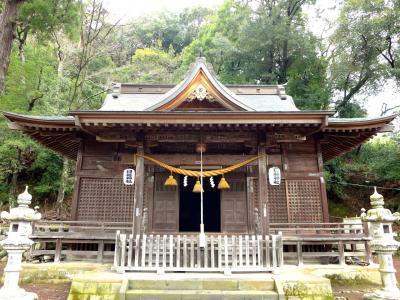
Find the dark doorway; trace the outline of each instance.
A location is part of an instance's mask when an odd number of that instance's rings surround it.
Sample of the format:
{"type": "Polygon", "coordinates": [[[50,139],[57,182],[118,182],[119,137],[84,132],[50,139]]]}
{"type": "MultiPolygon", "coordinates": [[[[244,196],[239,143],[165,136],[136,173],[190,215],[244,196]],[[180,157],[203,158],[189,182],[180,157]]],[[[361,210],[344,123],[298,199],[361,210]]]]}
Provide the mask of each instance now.
{"type": "MultiPolygon", "coordinates": [[[[188,177],[188,185],[184,188],[183,181],[185,176],[180,176],[179,199],[179,231],[184,232],[200,232],[200,193],[193,193],[193,188],[196,182],[196,178],[188,177]]],[[[221,232],[221,214],[220,191],[216,188],[219,181],[219,177],[214,177],[214,179],[216,186],[212,189],[209,178],[204,178],[204,191],[203,195],[204,215],[204,226],[206,232],[221,232]]]]}

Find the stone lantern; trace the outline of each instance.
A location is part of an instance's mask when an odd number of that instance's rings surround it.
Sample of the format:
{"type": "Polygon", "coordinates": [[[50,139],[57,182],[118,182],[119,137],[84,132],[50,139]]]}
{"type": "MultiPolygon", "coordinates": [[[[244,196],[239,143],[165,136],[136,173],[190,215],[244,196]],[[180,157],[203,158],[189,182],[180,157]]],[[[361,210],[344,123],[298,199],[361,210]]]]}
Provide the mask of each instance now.
{"type": "Polygon", "coordinates": [[[28,238],[32,233],[32,222],[37,221],[41,219],[41,214],[29,207],[32,197],[28,192],[28,186],[27,185],[24,193],[20,194],[17,200],[19,207],[11,208],[9,213],[5,211],[1,212],[1,218],[10,222],[9,230],[7,238],[0,242],[0,245],[8,252],[8,259],[7,264],[4,270],[4,285],[0,290],[0,300],[9,300],[13,299],[28,300],[38,299],[37,295],[33,293],[27,292],[18,286],[20,272],[21,270],[22,254],[32,246],[33,241],[28,238]]]}
{"type": "Polygon", "coordinates": [[[400,243],[393,238],[392,226],[393,222],[400,220],[400,214],[398,213],[392,214],[390,210],[383,207],[384,203],[384,197],[377,192],[375,186],[375,192],[370,198],[372,208],[365,213],[365,210],[361,215],[362,221],[369,222],[369,228],[372,239],[370,243],[371,250],[375,252],[378,256],[379,264],[379,271],[381,275],[382,289],[378,290],[371,294],[364,295],[363,299],[400,299],[400,290],[398,289],[395,274],[396,270],[394,268],[392,255],[400,247],[400,243]]]}

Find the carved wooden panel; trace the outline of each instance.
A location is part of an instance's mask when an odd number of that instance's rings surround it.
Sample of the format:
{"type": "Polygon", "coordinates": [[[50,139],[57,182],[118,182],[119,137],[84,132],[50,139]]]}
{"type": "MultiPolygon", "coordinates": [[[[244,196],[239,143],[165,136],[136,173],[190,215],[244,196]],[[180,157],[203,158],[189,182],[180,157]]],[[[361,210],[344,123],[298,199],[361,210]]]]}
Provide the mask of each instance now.
{"type": "Polygon", "coordinates": [[[287,180],[288,205],[289,209],[289,222],[293,223],[300,222],[308,223],[317,222],[323,222],[323,216],[321,200],[321,189],[319,180],[287,180]]]}
{"type": "Polygon", "coordinates": [[[221,202],[222,232],[247,232],[248,228],[247,215],[248,217],[247,206],[246,179],[245,173],[234,173],[232,174],[227,174],[226,178],[230,186],[230,189],[222,191],[221,196],[221,202]]]}
{"type": "Polygon", "coordinates": [[[169,187],[164,185],[165,180],[170,175],[167,173],[155,173],[154,186],[153,214],[152,220],[153,224],[152,228],[155,231],[177,231],[179,227],[179,209],[178,194],[177,187],[169,187]]]}
{"type": "Polygon", "coordinates": [[[134,187],[124,185],[121,178],[80,178],[80,193],[78,203],[77,219],[80,220],[105,221],[112,222],[116,221],[125,222],[131,222],[133,214],[134,192],[134,187]]]}
{"type": "Polygon", "coordinates": [[[288,220],[287,204],[286,195],[285,182],[283,179],[280,185],[268,185],[267,192],[268,190],[269,217],[270,223],[286,223],[288,220]]]}

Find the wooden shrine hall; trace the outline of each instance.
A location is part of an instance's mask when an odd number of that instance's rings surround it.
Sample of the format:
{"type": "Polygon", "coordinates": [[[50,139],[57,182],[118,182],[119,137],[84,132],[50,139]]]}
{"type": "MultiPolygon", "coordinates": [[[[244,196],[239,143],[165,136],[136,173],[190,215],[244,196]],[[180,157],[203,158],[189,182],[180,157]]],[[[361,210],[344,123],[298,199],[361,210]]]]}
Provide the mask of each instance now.
{"type": "Polygon", "coordinates": [[[341,264],[347,256],[357,255],[358,244],[365,246],[363,254],[368,259],[368,234],[360,224],[330,223],[323,169],[323,163],[356,147],[379,132],[388,131],[394,116],[370,119],[346,119],[334,118],[335,111],[301,111],[295,105],[293,100],[281,85],[225,85],[218,81],[211,66],[201,56],[193,63],[184,79],[177,85],[153,84],[114,84],[100,109],[95,111],[71,111],[69,117],[28,116],[4,112],[10,127],[21,131],[45,146],[77,162],[71,221],[44,221],[36,226],[35,239],[56,243],[56,260],[61,258],[61,251],[71,255],[79,251],[61,245],[74,243],[96,243],[95,253],[98,259],[115,252],[113,264],[121,270],[147,270],[162,267],[167,271],[199,269],[220,270],[228,265],[239,270],[260,270],[293,258],[299,264],[308,258],[337,256],[341,264]],[[133,177],[130,183],[123,180],[123,171],[129,169],[133,177]],[[58,224],[60,230],[52,231],[50,224],[58,224]],[[115,247],[107,248],[107,244],[114,243],[117,234],[115,247]]]}

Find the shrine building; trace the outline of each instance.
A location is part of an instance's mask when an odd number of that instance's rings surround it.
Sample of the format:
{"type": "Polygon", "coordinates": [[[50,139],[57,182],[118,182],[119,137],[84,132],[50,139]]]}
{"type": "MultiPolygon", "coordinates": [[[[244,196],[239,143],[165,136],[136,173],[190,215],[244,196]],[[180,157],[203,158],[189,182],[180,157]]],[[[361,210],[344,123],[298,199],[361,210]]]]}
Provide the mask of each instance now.
{"type": "MultiPolygon", "coordinates": [[[[317,244],[321,246],[316,252],[330,251],[340,239],[332,240],[332,233],[321,231],[330,221],[323,163],[347,152],[381,132],[389,131],[393,117],[343,119],[334,117],[335,111],[299,110],[282,85],[240,85],[222,84],[204,58],[199,57],[190,67],[184,79],[178,85],[160,84],[114,84],[99,110],[71,111],[67,117],[34,116],[4,113],[10,127],[21,131],[46,147],[76,162],[76,172],[71,222],[86,224],[125,224],[127,245],[133,244],[130,255],[124,252],[125,240],[116,265],[133,268],[135,247],[143,236],[144,252],[149,251],[151,267],[157,240],[167,249],[178,248],[179,252],[165,252],[175,259],[166,263],[166,267],[183,268],[183,237],[206,235],[206,248],[211,249],[210,236],[215,238],[216,247],[219,237],[229,236],[228,244],[235,245],[239,241],[250,239],[250,262],[253,254],[260,260],[268,258],[252,252],[256,244],[251,237],[260,237],[265,248],[265,237],[282,233],[287,257],[300,260],[305,245],[317,244]]],[[[228,262],[239,264],[241,256],[233,250],[224,254],[236,257],[228,262]]],[[[203,260],[204,266],[211,266],[211,251],[203,260]]],[[[110,240],[102,240],[102,252],[106,243],[111,243],[115,238],[115,229],[110,240]]],[[[333,236],[339,238],[345,232],[337,231],[333,236]]],[[[343,260],[343,249],[338,249],[339,254],[343,260]]],[[[360,238],[359,242],[366,245],[365,240],[360,238]]],[[[341,241],[350,241],[348,236],[341,241]]]]}

